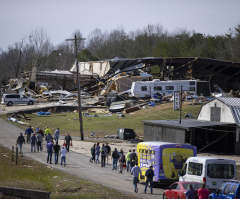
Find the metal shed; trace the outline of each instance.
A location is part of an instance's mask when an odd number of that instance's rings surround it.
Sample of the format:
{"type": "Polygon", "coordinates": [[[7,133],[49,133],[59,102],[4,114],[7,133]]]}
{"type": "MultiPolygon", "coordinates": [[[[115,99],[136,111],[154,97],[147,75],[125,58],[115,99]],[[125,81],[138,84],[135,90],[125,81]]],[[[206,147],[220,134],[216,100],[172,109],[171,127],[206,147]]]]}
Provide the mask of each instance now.
{"type": "Polygon", "coordinates": [[[180,124],[178,120],[164,120],[142,121],[144,124],[144,141],[161,141],[177,143],[186,144],[191,144],[197,146],[198,151],[203,151],[225,153],[232,153],[236,154],[240,153],[236,139],[236,125],[235,123],[207,121],[192,119],[181,120],[180,124]]]}

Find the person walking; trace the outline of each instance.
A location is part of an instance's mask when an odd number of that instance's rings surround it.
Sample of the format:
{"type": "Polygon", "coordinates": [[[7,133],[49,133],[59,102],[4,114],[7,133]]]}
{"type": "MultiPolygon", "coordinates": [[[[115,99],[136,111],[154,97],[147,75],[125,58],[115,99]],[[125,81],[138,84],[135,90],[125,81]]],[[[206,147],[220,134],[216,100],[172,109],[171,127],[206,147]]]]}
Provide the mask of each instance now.
{"type": "Polygon", "coordinates": [[[107,146],[105,146],[107,150],[106,159],[106,163],[108,166],[108,156],[110,155],[111,157],[111,148],[108,144],[107,142],[106,145],[107,146]]]}
{"type": "Polygon", "coordinates": [[[55,132],[55,141],[58,142],[60,134],[60,131],[58,127],[57,130],[55,132]]]}
{"type": "Polygon", "coordinates": [[[36,138],[35,133],[33,133],[33,135],[31,137],[31,152],[33,152],[33,148],[35,153],[36,151],[35,147],[37,139],[36,138]]]}
{"type": "Polygon", "coordinates": [[[153,194],[153,180],[154,174],[153,167],[152,164],[146,172],[145,175],[147,178],[145,185],[144,193],[146,194],[148,183],[150,183],[151,194],[153,194]]]}
{"type": "Polygon", "coordinates": [[[50,141],[50,142],[46,144],[48,156],[47,157],[47,164],[49,161],[51,165],[52,163],[52,156],[53,146],[54,148],[53,140],[50,141]]]}
{"type": "MultiPolygon", "coordinates": [[[[39,149],[40,149],[40,151],[42,151],[42,140],[43,140],[42,135],[40,133],[37,133],[36,139],[37,139],[37,149],[39,153],[39,149]]],[[[38,131],[39,132],[39,131],[38,131]]]]}
{"type": "Polygon", "coordinates": [[[96,144],[94,144],[91,149],[91,154],[92,156],[89,161],[90,162],[92,163],[95,162],[95,148],[96,144]]]}
{"type": "Polygon", "coordinates": [[[27,143],[31,144],[30,143],[31,134],[34,133],[30,125],[26,130],[25,133],[26,136],[27,134],[27,143]]]}
{"type": "Polygon", "coordinates": [[[120,152],[121,154],[119,158],[119,173],[122,173],[123,171],[123,165],[125,162],[125,156],[123,152],[123,151],[120,152]]]}
{"type": "Polygon", "coordinates": [[[38,132],[39,128],[39,126],[36,126],[36,134],[38,132]]]}
{"type": "Polygon", "coordinates": [[[202,183],[201,187],[202,188],[198,189],[198,193],[199,199],[207,199],[209,195],[209,193],[207,189],[205,187],[205,183],[202,183]]]}
{"type": "Polygon", "coordinates": [[[64,161],[64,167],[66,167],[66,155],[67,151],[64,147],[63,145],[62,148],[60,152],[61,156],[61,167],[64,161]]]}
{"type": "Polygon", "coordinates": [[[117,150],[117,149],[116,147],[112,154],[112,166],[113,166],[112,170],[117,170],[117,164],[119,156],[119,154],[117,150]]]}
{"type": "Polygon", "coordinates": [[[135,190],[134,188],[134,192],[138,193],[136,192],[138,192],[137,183],[138,183],[139,173],[142,175],[142,173],[140,167],[138,166],[138,162],[136,162],[136,164],[132,169],[131,171],[130,171],[133,176],[133,183],[135,190]]]}
{"type": "Polygon", "coordinates": [[[49,127],[47,127],[45,131],[45,136],[49,135],[48,134],[48,132],[51,136],[51,131],[49,127]]]}
{"type": "Polygon", "coordinates": [[[135,165],[137,158],[137,154],[135,153],[135,149],[133,149],[133,151],[130,155],[130,162],[131,160],[130,166],[130,170],[132,170],[132,169],[135,165]]]}
{"type": "Polygon", "coordinates": [[[64,143],[65,141],[65,146],[67,150],[67,152],[69,152],[70,144],[70,140],[71,142],[71,146],[72,144],[72,139],[70,135],[68,133],[66,137],[65,135],[64,143]]]}
{"type": "Polygon", "coordinates": [[[60,145],[59,147],[58,143],[57,141],[53,148],[55,154],[54,155],[55,164],[58,164],[58,158],[60,149],[60,145]]]}
{"type": "Polygon", "coordinates": [[[131,173],[130,166],[131,160],[130,162],[131,158],[130,160],[131,149],[130,149],[126,156],[127,168],[127,172],[130,170],[131,173]]]}
{"type": "Polygon", "coordinates": [[[100,148],[99,143],[97,143],[97,145],[95,147],[95,155],[97,156],[96,159],[95,164],[96,162],[96,164],[101,162],[99,162],[100,148]]]}
{"type": "Polygon", "coordinates": [[[50,133],[48,132],[47,136],[45,138],[46,142],[49,143],[50,143],[53,138],[52,137],[50,133]]]}
{"type": "Polygon", "coordinates": [[[17,143],[19,146],[19,150],[20,152],[18,153],[22,153],[22,148],[23,142],[25,145],[25,140],[23,135],[22,134],[21,132],[19,136],[18,135],[17,143]]]}
{"type": "Polygon", "coordinates": [[[186,199],[195,199],[195,190],[194,190],[192,185],[190,184],[189,183],[189,188],[187,190],[185,196],[186,194],[186,199]]]}
{"type": "Polygon", "coordinates": [[[43,145],[44,137],[44,133],[40,127],[38,131],[37,132],[37,133],[42,135],[41,148],[42,151],[43,149],[43,145]]]}
{"type": "Polygon", "coordinates": [[[107,150],[105,146],[103,145],[105,144],[102,144],[102,148],[100,149],[101,155],[101,167],[105,167],[105,161],[107,153],[107,150]]]}

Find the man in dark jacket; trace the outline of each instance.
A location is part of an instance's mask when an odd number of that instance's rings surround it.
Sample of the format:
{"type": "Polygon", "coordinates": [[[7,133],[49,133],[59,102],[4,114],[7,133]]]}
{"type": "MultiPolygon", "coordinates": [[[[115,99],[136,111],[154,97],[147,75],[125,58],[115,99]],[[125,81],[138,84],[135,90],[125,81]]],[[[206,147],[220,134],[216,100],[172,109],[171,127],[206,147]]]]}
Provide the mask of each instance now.
{"type": "Polygon", "coordinates": [[[60,149],[60,145],[59,147],[58,142],[56,142],[56,143],[53,148],[53,149],[55,153],[54,160],[55,158],[55,164],[59,163],[58,162],[58,158],[60,149]]]}
{"type": "Polygon", "coordinates": [[[31,134],[34,133],[30,125],[26,130],[25,133],[26,136],[27,134],[27,143],[31,144],[30,143],[31,134]]]}
{"type": "Polygon", "coordinates": [[[36,138],[35,134],[33,132],[33,135],[31,137],[31,151],[32,153],[34,148],[34,153],[36,151],[35,147],[37,139],[36,138]]]}
{"type": "Polygon", "coordinates": [[[108,144],[107,142],[106,145],[107,146],[105,146],[108,152],[107,151],[106,158],[106,163],[108,166],[108,156],[111,155],[111,149],[109,145],[108,144]]]}
{"type": "Polygon", "coordinates": [[[65,143],[66,147],[68,153],[69,152],[70,144],[70,140],[71,142],[71,146],[72,144],[72,139],[70,135],[68,133],[66,137],[65,135],[65,140],[63,141],[67,143],[65,143]]]}
{"type": "Polygon", "coordinates": [[[53,138],[52,137],[49,131],[47,135],[45,138],[46,142],[49,143],[50,143],[53,138]]]}
{"type": "Polygon", "coordinates": [[[113,166],[112,170],[115,170],[113,169],[117,170],[117,164],[119,156],[119,154],[117,150],[117,148],[115,148],[114,152],[112,154],[112,162],[113,160],[112,164],[113,166]]]}
{"type": "Polygon", "coordinates": [[[145,185],[144,193],[146,194],[147,187],[149,182],[150,182],[151,195],[152,193],[153,195],[153,180],[154,174],[153,167],[152,164],[146,172],[145,175],[147,178],[145,185]]]}
{"type": "Polygon", "coordinates": [[[24,143],[25,145],[25,140],[21,132],[20,135],[17,140],[17,143],[19,146],[20,153],[22,153],[22,144],[24,143]]]}

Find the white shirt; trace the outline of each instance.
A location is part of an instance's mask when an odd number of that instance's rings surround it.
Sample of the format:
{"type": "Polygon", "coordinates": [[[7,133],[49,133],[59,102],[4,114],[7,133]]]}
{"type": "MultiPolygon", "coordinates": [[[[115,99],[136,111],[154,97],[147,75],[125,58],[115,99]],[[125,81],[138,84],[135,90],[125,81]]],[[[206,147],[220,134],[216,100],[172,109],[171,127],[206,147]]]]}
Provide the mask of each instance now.
{"type": "Polygon", "coordinates": [[[66,149],[65,148],[60,150],[62,151],[59,153],[61,153],[61,157],[64,156],[66,156],[66,149]]]}

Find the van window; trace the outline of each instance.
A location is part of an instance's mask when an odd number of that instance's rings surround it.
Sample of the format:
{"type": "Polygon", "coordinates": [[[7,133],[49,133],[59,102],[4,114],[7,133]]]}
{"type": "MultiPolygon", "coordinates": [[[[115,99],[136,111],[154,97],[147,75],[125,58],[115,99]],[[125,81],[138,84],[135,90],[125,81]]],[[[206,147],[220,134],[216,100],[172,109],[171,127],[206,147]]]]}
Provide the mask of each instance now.
{"type": "Polygon", "coordinates": [[[207,176],[210,178],[217,178],[230,179],[234,177],[234,165],[228,164],[208,164],[207,169],[207,176]]]}
{"type": "Polygon", "coordinates": [[[6,95],[6,98],[19,98],[19,95],[6,95]]]}
{"type": "Polygon", "coordinates": [[[147,91],[147,86],[142,86],[141,89],[143,91],[147,91]]]}
{"type": "Polygon", "coordinates": [[[188,171],[189,176],[190,175],[194,175],[201,176],[202,174],[202,172],[203,164],[190,162],[189,164],[188,171]]]}
{"type": "Polygon", "coordinates": [[[195,85],[195,82],[193,81],[188,83],[190,84],[188,85],[195,85]]]}
{"type": "Polygon", "coordinates": [[[186,173],[187,165],[186,163],[182,171],[182,172],[183,177],[186,173]]]}
{"type": "Polygon", "coordinates": [[[228,194],[231,184],[227,184],[225,188],[223,193],[224,195],[228,194]]]}
{"type": "Polygon", "coordinates": [[[154,86],[154,91],[161,91],[162,90],[162,86],[154,86]]]}
{"type": "Polygon", "coordinates": [[[232,185],[230,192],[230,195],[234,195],[237,189],[238,185],[232,185]]]}
{"type": "Polygon", "coordinates": [[[195,91],[195,87],[190,87],[190,91],[195,91]]]}
{"type": "Polygon", "coordinates": [[[174,86],[166,86],[166,90],[174,90],[174,86]]]}

